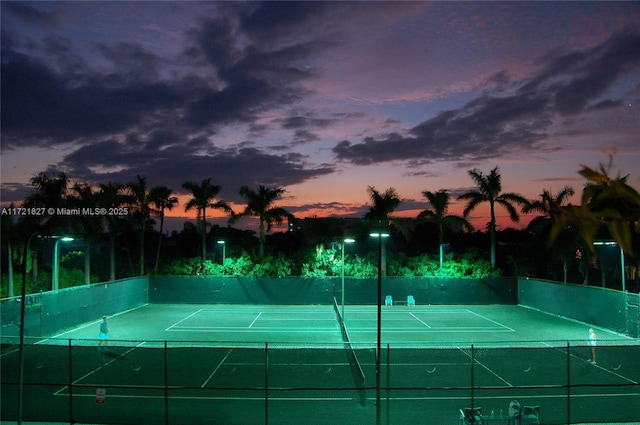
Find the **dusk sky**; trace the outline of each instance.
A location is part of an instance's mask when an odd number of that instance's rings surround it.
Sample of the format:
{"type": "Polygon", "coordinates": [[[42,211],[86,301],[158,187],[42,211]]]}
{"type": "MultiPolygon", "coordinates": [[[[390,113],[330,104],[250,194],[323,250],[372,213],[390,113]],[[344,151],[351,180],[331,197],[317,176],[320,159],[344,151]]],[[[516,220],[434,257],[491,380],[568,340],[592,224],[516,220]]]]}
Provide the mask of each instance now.
{"type": "MultiPolygon", "coordinates": [[[[609,158],[602,152],[616,150],[612,175],[629,175],[628,182],[638,190],[640,180],[640,2],[228,2],[114,1],[2,2],[1,135],[1,205],[22,201],[30,190],[29,179],[39,171],[64,171],[73,180],[92,184],[135,181],[136,175],[146,176],[149,186],[167,185],[182,201],[170,216],[187,217],[183,207],[188,198],[181,183],[209,178],[222,187],[220,194],[239,213],[245,204],[238,194],[239,186],[277,185],[287,190],[278,204],[300,217],[325,216],[362,217],[368,208],[367,185],[382,191],[393,186],[403,199],[396,216],[414,217],[428,205],[421,191],[447,189],[452,195],[451,212],[460,214],[465,205],[454,198],[475,186],[467,171],[476,168],[486,173],[499,166],[504,189],[535,200],[545,188],[555,193],[571,184],[579,195],[585,180],[577,174],[581,164],[596,167],[609,158]]],[[[487,208],[477,208],[470,219],[479,230],[488,222],[487,208]]],[[[500,227],[521,227],[533,217],[524,217],[519,225],[507,220],[507,213],[498,207],[500,227]]],[[[179,230],[184,219],[176,218],[173,222],[179,230]]]]}

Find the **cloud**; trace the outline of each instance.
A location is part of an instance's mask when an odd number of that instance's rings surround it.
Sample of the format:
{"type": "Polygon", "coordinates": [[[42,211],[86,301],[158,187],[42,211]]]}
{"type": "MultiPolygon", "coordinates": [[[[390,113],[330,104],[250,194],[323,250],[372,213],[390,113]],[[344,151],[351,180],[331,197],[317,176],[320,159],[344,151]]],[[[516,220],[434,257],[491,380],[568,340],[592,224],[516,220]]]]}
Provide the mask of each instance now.
{"type": "Polygon", "coordinates": [[[408,130],[406,135],[391,133],[381,137],[368,137],[357,143],[345,140],[339,142],[331,149],[338,160],[359,165],[398,161],[408,161],[414,163],[426,163],[438,160],[475,162],[496,157],[517,151],[528,151],[544,149],[542,143],[548,139],[554,120],[557,116],[578,114],[585,111],[593,103],[604,105],[607,100],[599,98],[622,77],[640,69],[640,31],[628,30],[612,36],[609,40],[588,50],[552,54],[540,60],[541,68],[535,75],[519,82],[517,89],[511,93],[503,93],[503,84],[510,80],[504,72],[497,73],[487,81],[491,84],[498,82],[500,94],[485,91],[458,109],[444,111],[408,130]]]}
{"type": "Polygon", "coordinates": [[[36,26],[49,26],[56,23],[55,15],[23,3],[11,1],[5,1],[3,4],[3,12],[24,22],[36,26]]]}
{"type": "MultiPolygon", "coordinates": [[[[305,157],[297,154],[272,155],[250,146],[240,146],[225,148],[217,148],[208,146],[205,155],[199,150],[189,150],[180,145],[154,151],[152,156],[147,151],[147,144],[134,140],[123,142],[111,139],[102,142],[82,147],[65,157],[62,165],[74,179],[97,183],[109,181],[123,183],[133,180],[137,174],[145,177],[155,185],[167,186],[179,194],[184,192],[181,184],[186,181],[199,181],[203,178],[211,177],[213,182],[222,186],[221,195],[230,202],[244,202],[236,192],[243,184],[253,188],[261,185],[288,186],[334,172],[333,166],[326,164],[314,165],[307,162],[305,157]]],[[[204,147],[203,141],[194,140],[194,146],[204,147]]]]}

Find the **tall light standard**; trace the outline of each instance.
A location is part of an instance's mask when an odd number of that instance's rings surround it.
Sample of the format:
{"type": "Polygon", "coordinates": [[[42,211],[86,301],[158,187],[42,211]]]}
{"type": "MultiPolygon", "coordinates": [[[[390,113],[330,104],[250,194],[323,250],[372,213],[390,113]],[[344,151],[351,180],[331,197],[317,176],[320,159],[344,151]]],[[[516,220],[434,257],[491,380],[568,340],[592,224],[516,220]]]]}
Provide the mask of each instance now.
{"type": "Polygon", "coordinates": [[[389,234],[381,231],[370,233],[370,237],[378,238],[378,270],[377,293],[377,337],[376,360],[376,425],[380,425],[381,421],[381,409],[380,390],[381,368],[381,325],[382,303],[382,256],[383,238],[389,237],[389,234]]]}
{"type": "Polygon", "coordinates": [[[55,239],[53,256],[52,277],[52,290],[59,290],[59,243],[62,241],[66,242],[75,240],[73,237],[65,236],[47,236],[44,238],[51,239],[55,239]]]}
{"type": "Polygon", "coordinates": [[[342,247],[341,248],[342,254],[341,258],[342,262],[341,269],[341,310],[342,316],[344,319],[345,296],[345,243],[354,243],[356,240],[349,238],[345,238],[342,243],[342,247]]]}
{"type": "Polygon", "coordinates": [[[444,243],[439,245],[439,254],[440,266],[440,270],[443,268],[443,264],[444,252],[445,247],[449,245],[446,243],[444,243]]]}
{"type": "Polygon", "coordinates": [[[26,290],[27,258],[30,247],[30,244],[33,238],[39,236],[36,232],[30,235],[30,236],[25,246],[23,254],[23,269],[21,295],[20,318],[19,354],[19,380],[18,387],[19,385],[18,394],[18,425],[22,425],[23,388],[24,378],[24,351],[25,317],[26,295],[26,290]]]}
{"type": "Polygon", "coordinates": [[[217,243],[218,244],[222,245],[222,262],[223,268],[225,263],[226,257],[226,241],[222,240],[218,240],[217,243]]]}
{"type": "MultiPolygon", "coordinates": [[[[622,291],[626,293],[626,282],[625,269],[624,252],[622,248],[623,247],[619,247],[620,252],[621,268],[621,279],[622,291]]],[[[593,244],[595,246],[612,246],[619,245],[614,241],[594,241],[593,244]]]]}
{"type": "MultiPolygon", "coordinates": [[[[626,287],[625,263],[624,258],[624,252],[621,246],[619,246],[621,265],[621,284],[624,298],[625,306],[624,310],[625,320],[625,324],[629,323],[628,322],[628,312],[629,308],[626,287]]],[[[614,241],[594,241],[593,244],[595,246],[612,246],[619,245],[614,241]]],[[[603,280],[603,288],[604,286],[604,278],[603,280]]],[[[630,330],[626,329],[626,333],[630,330]]]]}

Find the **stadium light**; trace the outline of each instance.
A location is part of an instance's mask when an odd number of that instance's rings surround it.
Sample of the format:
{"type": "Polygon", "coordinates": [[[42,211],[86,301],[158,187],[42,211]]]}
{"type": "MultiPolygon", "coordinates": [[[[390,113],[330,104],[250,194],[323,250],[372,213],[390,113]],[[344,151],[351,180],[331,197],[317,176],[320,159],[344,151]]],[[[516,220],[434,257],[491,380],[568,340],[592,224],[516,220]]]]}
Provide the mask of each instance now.
{"type": "Polygon", "coordinates": [[[344,318],[345,294],[345,244],[349,243],[353,243],[356,241],[351,238],[346,238],[342,241],[341,248],[342,253],[341,260],[342,258],[341,275],[341,309],[343,320],[344,318]]]}
{"type": "Polygon", "coordinates": [[[223,268],[225,263],[226,257],[226,241],[222,240],[218,240],[217,243],[218,244],[222,245],[222,262],[223,268]]]}
{"type": "Polygon", "coordinates": [[[381,366],[381,330],[382,296],[382,257],[383,239],[389,237],[389,233],[382,231],[373,231],[369,236],[378,239],[378,271],[377,294],[377,339],[376,362],[376,425],[380,425],[381,421],[381,411],[380,388],[381,366]]]}

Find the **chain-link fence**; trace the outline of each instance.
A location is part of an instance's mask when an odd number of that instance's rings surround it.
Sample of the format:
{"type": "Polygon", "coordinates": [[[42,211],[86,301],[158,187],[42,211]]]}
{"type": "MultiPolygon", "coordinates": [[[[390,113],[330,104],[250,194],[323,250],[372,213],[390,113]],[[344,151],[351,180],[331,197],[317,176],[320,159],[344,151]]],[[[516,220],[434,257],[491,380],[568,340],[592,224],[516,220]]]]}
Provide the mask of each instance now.
{"type": "Polygon", "coordinates": [[[28,339],[23,348],[23,375],[20,379],[20,345],[3,344],[2,364],[2,421],[42,421],[66,423],[151,424],[337,424],[407,424],[412,423],[459,424],[466,409],[479,409],[486,424],[509,421],[509,405],[515,400],[522,408],[533,407],[542,424],[573,424],[589,422],[631,422],[640,419],[640,342],[629,339],[602,342],[594,351],[585,342],[549,341],[534,343],[470,343],[386,344],[378,354],[373,345],[352,344],[365,377],[364,386],[354,378],[346,345],[226,344],[206,342],[110,341],[108,346],[99,346],[96,340],[49,340],[47,345],[28,339]]]}

